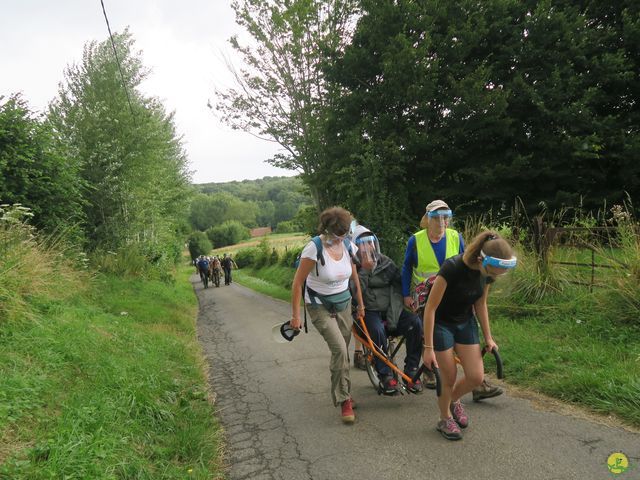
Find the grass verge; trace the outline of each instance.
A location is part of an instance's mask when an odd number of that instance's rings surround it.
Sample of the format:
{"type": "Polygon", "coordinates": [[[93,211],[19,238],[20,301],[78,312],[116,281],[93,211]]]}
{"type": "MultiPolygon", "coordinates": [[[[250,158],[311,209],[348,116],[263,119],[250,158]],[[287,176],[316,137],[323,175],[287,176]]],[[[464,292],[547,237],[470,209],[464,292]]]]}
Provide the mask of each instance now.
{"type": "Polygon", "coordinates": [[[272,266],[261,269],[255,269],[245,268],[233,272],[233,280],[244,286],[252,289],[258,292],[287,302],[291,302],[291,292],[290,287],[284,287],[281,283],[277,284],[278,280],[286,277],[294,269],[278,266],[272,266]],[[277,273],[280,275],[273,275],[277,273]]]}
{"type": "Polygon", "coordinates": [[[222,476],[218,463],[219,431],[208,396],[203,359],[195,335],[196,302],[188,278],[192,270],[186,267],[180,271],[175,286],[156,281],[99,276],[89,294],[77,295],[62,301],[43,301],[35,306],[32,320],[0,323],[0,478],[36,480],[54,478],[77,479],[208,479],[222,476]]]}

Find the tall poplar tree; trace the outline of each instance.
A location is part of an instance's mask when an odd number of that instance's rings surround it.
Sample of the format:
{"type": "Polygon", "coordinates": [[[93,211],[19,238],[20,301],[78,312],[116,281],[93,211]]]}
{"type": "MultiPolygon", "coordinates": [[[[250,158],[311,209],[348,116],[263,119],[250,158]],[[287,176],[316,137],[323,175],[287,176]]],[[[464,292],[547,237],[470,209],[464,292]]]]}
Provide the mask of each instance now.
{"type": "Polygon", "coordinates": [[[143,65],[140,52],[134,51],[134,39],[126,31],[113,37],[118,56],[117,60],[110,41],[87,43],[81,63],[68,67],[57,99],[51,104],[49,118],[80,165],[80,171],[86,185],[84,192],[87,236],[91,247],[115,249],[134,243],[145,244],[152,250],[174,240],[176,225],[188,215],[189,176],[185,155],[173,122],[173,115],[166,113],[158,99],[146,97],[137,89],[147,73],[143,65]]]}

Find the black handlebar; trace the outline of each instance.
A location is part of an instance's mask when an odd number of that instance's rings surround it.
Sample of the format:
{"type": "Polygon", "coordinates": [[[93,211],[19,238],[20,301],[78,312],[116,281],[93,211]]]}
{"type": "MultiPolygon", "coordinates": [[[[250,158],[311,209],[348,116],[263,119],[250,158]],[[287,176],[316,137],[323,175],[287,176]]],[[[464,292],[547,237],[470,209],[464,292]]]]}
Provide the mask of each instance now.
{"type": "MultiPolygon", "coordinates": [[[[500,355],[497,349],[494,347],[491,351],[491,352],[495,358],[497,369],[497,378],[499,379],[504,379],[503,364],[500,355]]],[[[482,354],[483,356],[486,354],[488,350],[486,346],[482,349],[482,354]]]]}

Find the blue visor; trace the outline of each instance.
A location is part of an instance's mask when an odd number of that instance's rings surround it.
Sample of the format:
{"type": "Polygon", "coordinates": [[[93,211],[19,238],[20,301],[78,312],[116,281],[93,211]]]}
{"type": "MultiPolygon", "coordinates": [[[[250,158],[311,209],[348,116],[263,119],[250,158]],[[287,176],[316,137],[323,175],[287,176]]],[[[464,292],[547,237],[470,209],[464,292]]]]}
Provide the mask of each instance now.
{"type": "Polygon", "coordinates": [[[483,259],[482,264],[484,267],[489,266],[505,269],[511,269],[516,267],[517,263],[517,259],[515,256],[508,259],[502,259],[490,256],[487,256],[484,252],[480,252],[483,259]]]}
{"type": "Polygon", "coordinates": [[[357,245],[365,243],[372,243],[376,241],[377,240],[375,236],[371,235],[368,236],[360,237],[355,241],[356,245],[357,245]]]}
{"type": "Polygon", "coordinates": [[[448,217],[448,218],[452,217],[452,211],[450,210],[434,210],[436,211],[428,212],[428,215],[427,213],[428,218],[441,217],[448,217]]]}

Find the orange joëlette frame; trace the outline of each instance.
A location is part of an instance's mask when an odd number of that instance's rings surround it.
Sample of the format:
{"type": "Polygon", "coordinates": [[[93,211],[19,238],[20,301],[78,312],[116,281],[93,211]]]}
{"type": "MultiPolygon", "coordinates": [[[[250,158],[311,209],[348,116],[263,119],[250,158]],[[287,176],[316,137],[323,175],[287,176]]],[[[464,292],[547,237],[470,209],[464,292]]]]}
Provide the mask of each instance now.
{"type": "Polygon", "coordinates": [[[371,339],[366,326],[363,316],[358,315],[355,320],[352,330],[353,334],[358,341],[364,345],[366,345],[372,353],[382,361],[408,383],[412,383],[412,379],[402,371],[392,362],[388,358],[381,350],[380,347],[376,346],[371,339]],[[366,335],[366,339],[362,337],[358,334],[358,328],[366,335]],[[355,322],[358,322],[358,327],[356,328],[355,322]]]}

